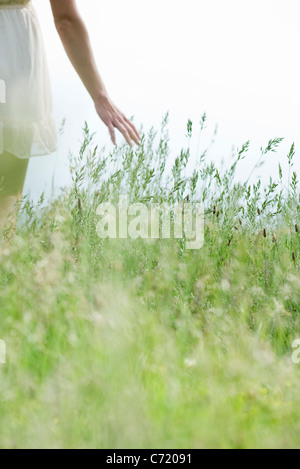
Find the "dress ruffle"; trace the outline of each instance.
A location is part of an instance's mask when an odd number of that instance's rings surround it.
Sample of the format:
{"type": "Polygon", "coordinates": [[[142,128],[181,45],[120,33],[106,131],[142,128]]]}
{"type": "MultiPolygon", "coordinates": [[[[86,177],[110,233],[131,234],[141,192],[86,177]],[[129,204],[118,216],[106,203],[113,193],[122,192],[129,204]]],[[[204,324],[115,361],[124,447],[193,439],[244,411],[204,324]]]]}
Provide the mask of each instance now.
{"type": "Polygon", "coordinates": [[[57,150],[57,131],[55,123],[51,116],[47,116],[39,121],[34,122],[14,121],[0,120],[0,154],[7,152],[21,159],[25,159],[38,156],[49,155],[57,150]]]}

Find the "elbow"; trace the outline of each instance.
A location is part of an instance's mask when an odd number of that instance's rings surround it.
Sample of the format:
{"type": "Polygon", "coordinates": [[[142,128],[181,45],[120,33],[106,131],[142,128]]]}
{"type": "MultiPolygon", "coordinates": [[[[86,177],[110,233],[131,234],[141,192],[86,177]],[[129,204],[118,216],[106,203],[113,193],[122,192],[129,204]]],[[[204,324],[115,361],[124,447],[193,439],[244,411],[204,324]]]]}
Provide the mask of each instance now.
{"type": "Polygon", "coordinates": [[[78,20],[79,19],[74,16],[62,16],[64,17],[55,18],[55,26],[57,31],[60,36],[63,35],[67,34],[71,29],[73,29],[78,20]]]}

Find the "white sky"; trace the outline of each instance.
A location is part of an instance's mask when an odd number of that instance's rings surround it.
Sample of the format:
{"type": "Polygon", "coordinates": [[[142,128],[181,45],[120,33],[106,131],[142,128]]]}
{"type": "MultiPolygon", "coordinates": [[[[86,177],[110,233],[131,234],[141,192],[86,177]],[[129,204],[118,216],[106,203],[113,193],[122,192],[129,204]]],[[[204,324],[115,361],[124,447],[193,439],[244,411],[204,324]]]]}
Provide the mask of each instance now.
{"type": "MultiPolygon", "coordinates": [[[[153,125],[157,127],[166,111],[170,111],[171,144],[173,156],[180,151],[184,138],[187,119],[191,118],[196,124],[205,110],[209,119],[207,142],[217,123],[219,127],[219,134],[211,157],[217,161],[230,158],[232,145],[239,146],[250,138],[253,148],[242,171],[248,171],[257,158],[259,149],[272,137],[285,137],[286,141],[278,155],[270,158],[268,164],[257,175],[277,175],[277,162],[282,161],[292,142],[296,141],[297,159],[295,166],[300,175],[299,151],[300,71],[299,60],[300,30],[299,25],[300,7],[299,0],[109,0],[77,0],[78,4],[89,31],[100,71],[113,100],[129,116],[134,115],[138,127],[142,122],[147,130],[153,125]]],[[[67,177],[67,148],[76,149],[83,122],[87,120],[97,133],[97,141],[101,146],[109,141],[107,130],[96,116],[90,99],[68,61],[54,27],[48,0],[34,0],[44,34],[54,94],[54,115],[58,125],[62,118],[67,117],[67,131],[61,142],[57,157],[39,159],[31,163],[26,189],[33,187],[40,188],[54,171],[56,184],[63,184],[67,177]]]]}

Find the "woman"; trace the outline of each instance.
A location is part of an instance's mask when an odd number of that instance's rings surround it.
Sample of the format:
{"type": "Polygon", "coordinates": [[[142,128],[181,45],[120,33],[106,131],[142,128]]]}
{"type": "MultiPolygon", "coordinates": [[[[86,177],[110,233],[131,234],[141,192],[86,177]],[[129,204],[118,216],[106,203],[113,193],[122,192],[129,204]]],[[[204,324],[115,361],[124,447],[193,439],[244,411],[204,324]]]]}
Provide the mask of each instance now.
{"type": "MultiPolygon", "coordinates": [[[[44,52],[43,42],[36,14],[30,0],[0,0],[0,196],[0,229],[2,228],[8,213],[22,194],[29,158],[49,154],[56,150],[56,130],[51,116],[52,108],[52,100],[47,65],[44,52]]],[[[112,141],[115,145],[115,127],[122,133],[129,145],[132,141],[139,144],[140,137],[135,127],[113,103],[108,94],[96,66],[87,30],[78,11],[75,0],[50,0],[56,28],[69,58],[94,102],[97,113],[109,130],[112,141]]]]}

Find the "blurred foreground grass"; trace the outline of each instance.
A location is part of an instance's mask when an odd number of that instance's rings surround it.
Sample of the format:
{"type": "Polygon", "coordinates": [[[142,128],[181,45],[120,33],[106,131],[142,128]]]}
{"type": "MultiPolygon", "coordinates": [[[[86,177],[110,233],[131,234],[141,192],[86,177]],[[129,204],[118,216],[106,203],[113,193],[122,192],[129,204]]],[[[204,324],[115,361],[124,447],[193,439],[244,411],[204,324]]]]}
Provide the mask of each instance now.
{"type": "MultiPolygon", "coordinates": [[[[10,248],[0,248],[0,337],[7,343],[7,364],[0,366],[0,448],[297,448],[300,444],[300,366],[292,363],[292,341],[300,337],[299,210],[299,195],[296,176],[291,172],[287,183],[280,167],[278,180],[263,188],[256,184],[235,182],[235,173],[238,162],[246,156],[249,146],[248,142],[237,152],[233,166],[221,174],[213,164],[206,162],[206,151],[201,155],[196,168],[186,176],[190,156],[189,143],[175,162],[169,177],[165,176],[169,152],[166,118],[159,136],[152,129],[137,149],[119,148],[109,155],[93,146],[92,138],[86,126],[81,153],[70,160],[73,185],[42,210],[25,200],[19,228],[10,248]],[[96,233],[97,218],[96,209],[100,202],[108,200],[116,203],[120,194],[127,194],[131,202],[152,202],[203,201],[206,211],[205,244],[200,251],[187,251],[183,240],[100,240],[96,233]]],[[[262,158],[277,149],[281,139],[275,139],[260,153],[262,158]]],[[[295,152],[293,146],[287,160],[291,169],[295,152]]],[[[188,143],[192,135],[192,125],[189,121],[187,132],[188,143]]]]}

